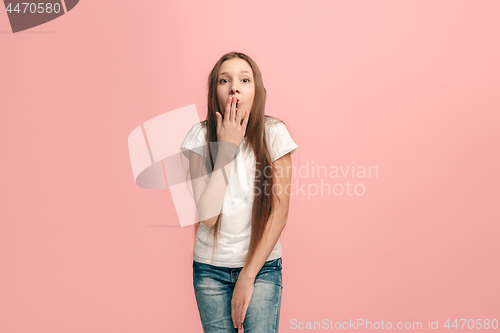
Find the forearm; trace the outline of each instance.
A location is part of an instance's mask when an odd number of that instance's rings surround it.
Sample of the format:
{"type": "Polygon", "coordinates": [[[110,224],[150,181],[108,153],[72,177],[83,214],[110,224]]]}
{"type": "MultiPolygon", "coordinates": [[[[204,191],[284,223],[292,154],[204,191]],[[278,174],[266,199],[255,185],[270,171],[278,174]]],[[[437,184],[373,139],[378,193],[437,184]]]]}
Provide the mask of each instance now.
{"type": "MultiPolygon", "coordinates": [[[[246,278],[254,279],[269,257],[281,234],[286,224],[288,216],[290,195],[287,189],[291,182],[291,155],[288,153],[272,163],[276,167],[276,171],[281,170],[286,172],[275,174],[276,178],[275,185],[278,185],[281,190],[277,193],[277,197],[273,197],[273,207],[271,215],[266,225],[263,236],[258,243],[254,254],[245,265],[241,272],[246,278]]],[[[274,193],[274,184],[273,191],[274,193]]]]}
{"type": "Polygon", "coordinates": [[[223,172],[223,169],[226,177],[229,177],[235,156],[238,148],[236,145],[224,143],[220,144],[215,164],[207,185],[205,189],[198,200],[197,205],[199,220],[211,228],[215,224],[216,219],[220,212],[224,201],[227,185],[223,172]]]}
{"type": "Polygon", "coordinates": [[[254,255],[244,266],[240,274],[242,274],[248,278],[255,279],[255,278],[269,257],[275,246],[286,224],[288,214],[278,214],[272,214],[267,224],[262,237],[256,248],[254,255]]]}

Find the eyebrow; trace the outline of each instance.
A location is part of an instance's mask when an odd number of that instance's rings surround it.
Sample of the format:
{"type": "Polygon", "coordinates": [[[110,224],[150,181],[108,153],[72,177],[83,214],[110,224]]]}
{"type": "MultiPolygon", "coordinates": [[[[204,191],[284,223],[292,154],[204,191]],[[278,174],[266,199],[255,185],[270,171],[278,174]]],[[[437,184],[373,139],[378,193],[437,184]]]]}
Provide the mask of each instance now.
{"type": "MultiPolygon", "coordinates": [[[[246,73],[250,74],[250,72],[243,70],[239,72],[242,73],[246,73]]],[[[221,76],[225,74],[228,74],[228,72],[224,72],[218,75],[221,76]]]]}

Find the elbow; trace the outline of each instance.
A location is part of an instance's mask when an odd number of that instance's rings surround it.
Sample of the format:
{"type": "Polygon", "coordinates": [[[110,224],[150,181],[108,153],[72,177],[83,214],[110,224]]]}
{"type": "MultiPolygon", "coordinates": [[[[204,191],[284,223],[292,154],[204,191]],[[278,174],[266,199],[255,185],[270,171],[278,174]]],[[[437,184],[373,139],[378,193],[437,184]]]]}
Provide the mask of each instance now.
{"type": "Polygon", "coordinates": [[[214,205],[210,205],[209,206],[207,202],[203,202],[199,199],[196,203],[197,210],[198,216],[198,221],[202,222],[205,225],[210,228],[214,226],[216,223],[217,219],[219,215],[217,210],[216,210],[214,205]]]}
{"type": "Polygon", "coordinates": [[[217,216],[215,216],[201,221],[203,224],[210,228],[214,226],[215,225],[217,220],[217,216]]]}

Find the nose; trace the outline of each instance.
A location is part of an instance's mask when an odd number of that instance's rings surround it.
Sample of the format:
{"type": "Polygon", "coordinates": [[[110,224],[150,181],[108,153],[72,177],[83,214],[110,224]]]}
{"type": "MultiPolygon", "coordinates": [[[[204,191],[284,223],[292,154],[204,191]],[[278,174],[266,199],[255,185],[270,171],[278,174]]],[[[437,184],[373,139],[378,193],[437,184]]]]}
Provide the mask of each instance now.
{"type": "Polygon", "coordinates": [[[233,83],[233,86],[232,84],[230,94],[231,96],[237,94],[235,93],[239,93],[238,87],[237,87],[236,83],[233,83]]]}

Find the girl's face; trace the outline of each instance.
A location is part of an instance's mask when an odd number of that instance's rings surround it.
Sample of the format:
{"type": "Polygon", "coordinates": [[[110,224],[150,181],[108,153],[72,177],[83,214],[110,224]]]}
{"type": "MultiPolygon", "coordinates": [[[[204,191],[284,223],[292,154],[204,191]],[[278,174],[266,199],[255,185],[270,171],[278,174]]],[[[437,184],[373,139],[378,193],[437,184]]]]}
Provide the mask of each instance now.
{"type": "Polygon", "coordinates": [[[250,66],[245,60],[238,58],[233,58],[223,62],[218,73],[217,94],[219,106],[222,114],[224,114],[229,97],[236,95],[237,100],[239,100],[237,105],[238,113],[243,119],[245,111],[250,111],[253,104],[255,93],[255,86],[252,68],[250,66]]]}

